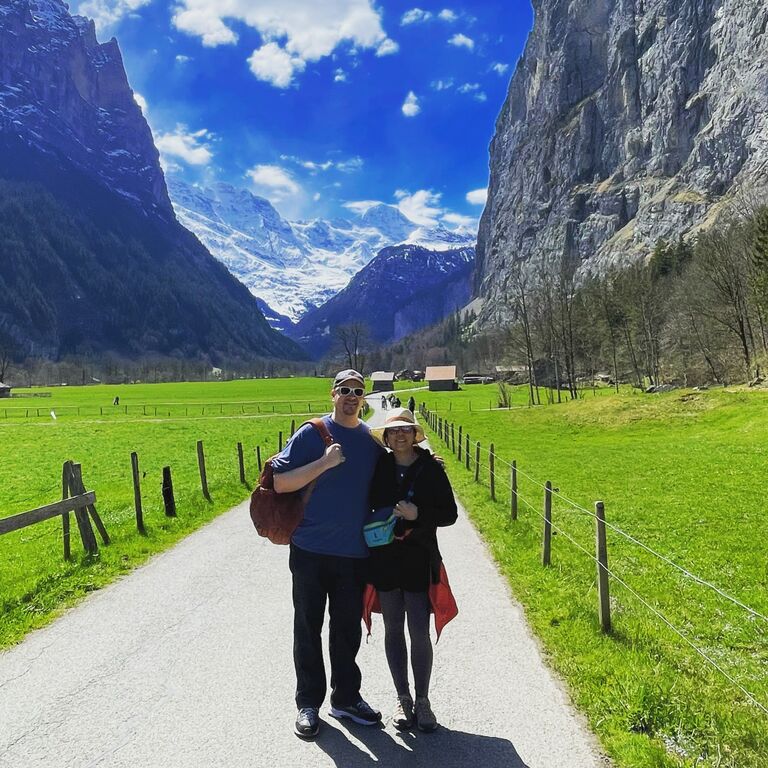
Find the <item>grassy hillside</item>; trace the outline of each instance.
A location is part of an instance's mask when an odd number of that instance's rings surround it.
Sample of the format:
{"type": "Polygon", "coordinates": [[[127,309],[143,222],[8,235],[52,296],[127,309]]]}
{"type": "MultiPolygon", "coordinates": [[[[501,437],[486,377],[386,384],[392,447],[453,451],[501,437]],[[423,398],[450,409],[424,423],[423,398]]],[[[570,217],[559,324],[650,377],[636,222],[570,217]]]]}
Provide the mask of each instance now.
{"type": "MultiPolygon", "coordinates": [[[[496,386],[474,386],[457,393],[421,393],[419,399],[444,418],[471,434],[472,471],[468,472],[444,446],[449,473],[533,625],[610,754],[624,767],[693,766],[765,767],[768,763],[768,716],[649,609],[641,597],[764,706],[768,706],[768,620],[768,544],[765,494],[768,457],[768,393],[743,391],[674,392],[663,395],[617,394],[604,390],[561,405],[488,410],[496,401],[496,386]],[[593,508],[595,500],[605,501],[608,521],[669,560],[717,586],[761,615],[757,616],[715,593],[612,529],[608,531],[609,569],[626,584],[610,579],[614,634],[602,636],[598,623],[593,508]],[[552,568],[541,567],[543,484],[548,480],[561,492],[553,497],[553,523],[559,530],[552,539],[552,568]],[[519,520],[510,521],[510,468],[503,461],[519,463],[519,520]],[[498,454],[497,504],[489,501],[487,448],[492,441],[498,454]],[[474,443],[481,441],[481,482],[474,483],[474,443]]],[[[515,389],[514,402],[528,402],[526,389],[515,389]]]]}

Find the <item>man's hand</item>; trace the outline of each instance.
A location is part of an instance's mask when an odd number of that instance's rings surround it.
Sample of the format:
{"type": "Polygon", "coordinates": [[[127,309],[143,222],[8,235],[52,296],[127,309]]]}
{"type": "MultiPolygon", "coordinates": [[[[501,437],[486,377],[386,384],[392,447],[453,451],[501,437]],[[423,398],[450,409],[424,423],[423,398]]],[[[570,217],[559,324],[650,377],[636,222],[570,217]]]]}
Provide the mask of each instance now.
{"type": "Polygon", "coordinates": [[[325,457],[326,468],[329,469],[333,468],[344,462],[345,460],[341,445],[337,443],[334,443],[327,447],[325,453],[325,457]]]}
{"type": "Polygon", "coordinates": [[[418,516],[418,508],[415,504],[401,499],[395,506],[394,511],[395,516],[411,521],[415,521],[418,516]]]}

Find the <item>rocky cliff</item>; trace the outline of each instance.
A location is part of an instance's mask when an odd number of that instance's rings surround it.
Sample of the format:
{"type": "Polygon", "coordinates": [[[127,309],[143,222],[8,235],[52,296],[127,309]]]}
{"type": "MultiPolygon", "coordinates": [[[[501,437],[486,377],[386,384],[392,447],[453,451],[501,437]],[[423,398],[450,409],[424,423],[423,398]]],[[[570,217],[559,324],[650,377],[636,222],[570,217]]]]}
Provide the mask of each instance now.
{"type": "Polygon", "coordinates": [[[134,357],[158,355],[207,358],[213,361],[250,360],[259,355],[301,359],[299,346],[269,328],[252,295],[175,219],[150,131],[132,95],[116,41],[99,45],[91,21],[71,16],[62,0],[0,0],[0,347],[16,357],[119,354],[134,357]]]}
{"type": "Polygon", "coordinates": [[[114,191],[150,212],[170,218],[173,214],[151,132],[130,88],[117,42],[114,38],[103,44],[98,43],[93,22],[85,18],[70,15],[66,4],[58,0],[4,0],[0,5],[0,131],[21,136],[44,151],[59,153],[76,166],[96,175],[114,191]]]}
{"type": "Polygon", "coordinates": [[[489,195],[479,231],[475,291],[486,299],[480,321],[495,323],[505,319],[504,296],[511,267],[520,259],[531,265],[551,257],[572,259],[585,271],[648,256],[658,238],[675,238],[681,233],[693,234],[716,218],[741,191],[764,187],[768,172],[768,4],[763,0],[533,0],[536,20],[499,117],[491,146],[489,195]]]}

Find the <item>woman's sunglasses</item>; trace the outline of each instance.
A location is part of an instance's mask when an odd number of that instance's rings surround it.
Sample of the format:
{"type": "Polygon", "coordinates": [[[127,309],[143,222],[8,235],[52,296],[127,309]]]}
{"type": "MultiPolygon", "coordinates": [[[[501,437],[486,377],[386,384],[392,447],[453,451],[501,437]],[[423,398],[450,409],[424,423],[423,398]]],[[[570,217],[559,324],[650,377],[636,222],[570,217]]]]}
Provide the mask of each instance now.
{"type": "Polygon", "coordinates": [[[336,391],[343,396],[347,396],[353,394],[357,397],[362,397],[364,394],[364,388],[353,388],[345,386],[336,387],[336,391]]]}
{"type": "Polygon", "coordinates": [[[399,433],[410,434],[414,432],[415,428],[411,426],[399,426],[397,427],[387,427],[385,432],[392,433],[399,433]]]}

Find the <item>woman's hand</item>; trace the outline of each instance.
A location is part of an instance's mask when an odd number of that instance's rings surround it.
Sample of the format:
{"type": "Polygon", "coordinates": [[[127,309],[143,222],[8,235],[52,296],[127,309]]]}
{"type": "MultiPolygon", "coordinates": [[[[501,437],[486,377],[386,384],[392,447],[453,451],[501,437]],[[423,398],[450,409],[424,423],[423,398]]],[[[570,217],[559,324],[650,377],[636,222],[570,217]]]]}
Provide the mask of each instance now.
{"type": "Polygon", "coordinates": [[[402,500],[395,505],[394,510],[395,516],[411,521],[415,521],[418,516],[418,509],[416,505],[410,502],[402,500]]]}

